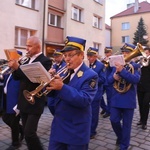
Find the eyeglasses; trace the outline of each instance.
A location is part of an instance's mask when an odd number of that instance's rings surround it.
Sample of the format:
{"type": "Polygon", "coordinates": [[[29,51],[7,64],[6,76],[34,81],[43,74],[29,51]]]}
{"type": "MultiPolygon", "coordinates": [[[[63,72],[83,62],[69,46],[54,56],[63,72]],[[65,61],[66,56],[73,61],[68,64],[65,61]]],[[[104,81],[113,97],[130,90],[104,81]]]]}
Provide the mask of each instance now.
{"type": "Polygon", "coordinates": [[[65,53],[64,57],[67,58],[67,57],[71,59],[73,57],[78,54],[80,53],[76,53],[74,54],[70,54],[66,55],[65,53]]]}

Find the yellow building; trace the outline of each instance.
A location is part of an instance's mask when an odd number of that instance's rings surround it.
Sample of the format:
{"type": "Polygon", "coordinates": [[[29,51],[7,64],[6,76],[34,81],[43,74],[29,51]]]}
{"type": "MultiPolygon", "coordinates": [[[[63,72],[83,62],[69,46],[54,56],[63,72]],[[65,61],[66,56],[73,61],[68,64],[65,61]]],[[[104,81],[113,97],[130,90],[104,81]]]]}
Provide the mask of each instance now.
{"type": "Polygon", "coordinates": [[[139,22],[141,17],[143,18],[145,26],[146,26],[146,30],[148,35],[147,40],[149,40],[148,46],[149,45],[150,47],[150,18],[149,20],[150,12],[150,3],[149,3],[146,1],[144,1],[140,3],[138,3],[138,0],[136,0],[134,4],[132,4],[128,5],[128,8],[124,11],[111,17],[111,26],[112,30],[111,43],[112,46],[114,51],[120,50],[120,48],[125,44],[123,43],[128,43],[132,44],[133,42],[134,33],[135,33],[139,22]]]}

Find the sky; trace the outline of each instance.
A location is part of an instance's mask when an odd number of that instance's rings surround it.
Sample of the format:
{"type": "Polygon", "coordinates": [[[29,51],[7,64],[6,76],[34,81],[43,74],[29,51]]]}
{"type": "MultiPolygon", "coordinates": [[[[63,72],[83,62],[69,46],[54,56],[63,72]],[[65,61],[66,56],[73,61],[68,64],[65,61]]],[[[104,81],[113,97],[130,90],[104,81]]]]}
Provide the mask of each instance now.
{"type": "MultiPolygon", "coordinates": [[[[110,25],[110,17],[111,17],[127,9],[127,4],[129,3],[133,3],[136,1],[134,0],[105,0],[106,6],[105,12],[106,10],[105,15],[106,15],[105,22],[106,24],[110,25]]],[[[146,0],[139,0],[139,3],[143,1],[146,1],[146,0]]],[[[150,0],[147,0],[148,3],[149,2],[150,4],[150,0]]]]}

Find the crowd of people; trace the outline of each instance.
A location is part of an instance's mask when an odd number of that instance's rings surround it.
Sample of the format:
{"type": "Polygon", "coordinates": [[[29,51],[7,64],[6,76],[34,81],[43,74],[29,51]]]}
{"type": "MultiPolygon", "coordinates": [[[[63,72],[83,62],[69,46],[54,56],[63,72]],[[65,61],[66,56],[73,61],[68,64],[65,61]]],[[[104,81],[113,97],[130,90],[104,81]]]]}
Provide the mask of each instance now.
{"type": "MultiPolygon", "coordinates": [[[[135,61],[131,56],[134,51],[141,51],[136,46],[126,43],[120,49],[120,53],[124,58],[125,64],[119,61],[115,61],[113,65],[110,65],[109,58],[114,55],[113,52],[112,47],[105,47],[104,51],[105,57],[99,60],[98,49],[91,46],[85,51],[86,40],[82,38],[67,36],[64,48],[62,49],[56,49],[53,55],[54,62],[42,53],[40,38],[32,36],[27,39],[26,45],[27,54],[26,52],[27,59],[23,64],[17,60],[9,60],[8,65],[12,71],[8,74],[4,75],[3,83],[2,101],[3,99],[3,111],[2,118],[5,123],[10,127],[11,131],[12,142],[6,150],[14,150],[21,147],[21,142],[25,139],[27,146],[29,150],[44,150],[43,146],[37,134],[38,123],[46,103],[53,117],[51,127],[48,150],[88,150],[89,140],[95,138],[97,131],[96,132],[99,120],[99,114],[103,115],[103,118],[110,117],[110,122],[113,130],[116,135],[116,146],[121,150],[127,150],[130,144],[130,139],[134,110],[136,107],[136,97],[138,101],[140,119],[137,123],[143,130],[147,130],[147,122],[149,113],[150,91],[150,78],[150,65],[149,61],[150,53],[150,48],[141,49],[146,56],[140,57],[139,61],[135,61]],[[53,79],[47,84],[49,85],[43,88],[49,91],[46,95],[34,96],[34,104],[29,103],[24,95],[24,90],[34,91],[40,84],[31,82],[21,69],[21,65],[34,63],[35,62],[40,62],[53,79]],[[86,54],[89,66],[83,62],[86,54]],[[58,75],[58,70],[65,70],[60,73],[58,75]],[[104,99],[104,94],[106,94],[106,99],[104,99]]],[[[19,55],[22,55],[20,51],[17,51],[19,55]]]]}

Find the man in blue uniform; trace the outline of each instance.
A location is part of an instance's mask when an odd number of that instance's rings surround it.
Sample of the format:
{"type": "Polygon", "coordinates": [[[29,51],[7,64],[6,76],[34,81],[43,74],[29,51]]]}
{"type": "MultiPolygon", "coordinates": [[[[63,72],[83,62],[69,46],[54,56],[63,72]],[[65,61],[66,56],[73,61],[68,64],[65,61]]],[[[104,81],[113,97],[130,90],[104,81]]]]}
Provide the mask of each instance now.
{"type": "Polygon", "coordinates": [[[90,138],[90,132],[92,115],[91,104],[95,96],[97,89],[98,75],[91,69],[85,65],[83,61],[84,57],[84,53],[85,45],[86,40],[80,38],[68,36],[66,40],[66,46],[62,50],[64,55],[64,59],[67,64],[68,72],[72,72],[72,76],[70,73],[70,81],[68,76],[63,82],[59,75],[56,75],[54,80],[51,81],[49,87],[47,87],[47,90],[54,90],[48,94],[55,98],[55,112],[54,117],[51,128],[51,133],[50,137],[49,150],[88,150],[88,145],[90,138]]]}
{"type": "Polygon", "coordinates": [[[101,101],[101,106],[102,110],[101,113],[103,116],[103,118],[109,117],[110,115],[111,102],[112,90],[112,84],[108,84],[108,83],[107,79],[112,70],[112,69],[109,65],[109,58],[112,54],[112,47],[105,47],[105,52],[104,50],[105,54],[105,58],[101,61],[105,64],[105,74],[106,78],[105,82],[103,86],[103,94],[106,93],[106,104],[104,99],[103,95],[101,101]]]}
{"type": "MultiPolygon", "coordinates": [[[[136,107],[136,90],[137,84],[140,80],[140,76],[139,65],[131,61],[126,63],[125,67],[118,62],[115,62],[115,66],[112,71],[109,77],[108,78],[108,82],[112,84],[114,82],[114,86],[112,91],[111,106],[111,110],[110,119],[112,126],[113,129],[117,137],[116,145],[120,145],[120,150],[127,150],[129,146],[130,142],[130,138],[131,128],[133,118],[134,110],[136,107]]],[[[125,58],[129,58],[130,54],[134,50],[135,46],[130,44],[126,44],[121,48],[122,54],[123,54],[125,58]]]]}
{"type": "Polygon", "coordinates": [[[90,138],[93,139],[95,137],[96,133],[96,129],[98,124],[99,118],[100,101],[102,99],[103,89],[103,83],[105,82],[104,65],[103,63],[97,60],[98,54],[98,50],[99,49],[95,48],[90,47],[87,51],[87,56],[89,63],[89,67],[93,69],[98,75],[99,76],[98,81],[98,90],[96,94],[92,103],[92,116],[91,133],[90,138]]]}
{"type": "MultiPolygon", "coordinates": [[[[66,64],[64,60],[63,54],[60,49],[56,49],[56,50],[53,55],[54,59],[54,63],[52,67],[49,71],[49,72],[52,76],[64,67],[66,64]]],[[[54,106],[54,101],[55,101],[53,97],[48,97],[47,100],[47,104],[50,111],[53,116],[55,111],[54,106]]],[[[61,74],[60,75],[61,77],[61,74]]]]}
{"type": "MultiPolygon", "coordinates": [[[[13,150],[17,149],[21,146],[21,142],[23,139],[24,138],[23,129],[22,125],[19,123],[20,119],[20,115],[18,110],[14,107],[17,106],[18,100],[19,95],[20,81],[15,81],[11,73],[10,74],[6,74],[2,77],[4,77],[4,82],[2,95],[3,101],[3,107],[4,111],[2,116],[2,120],[10,127],[11,131],[11,137],[12,141],[11,145],[5,150],[13,150]]],[[[22,55],[22,53],[21,51],[17,51],[19,55],[22,55]]]]}

